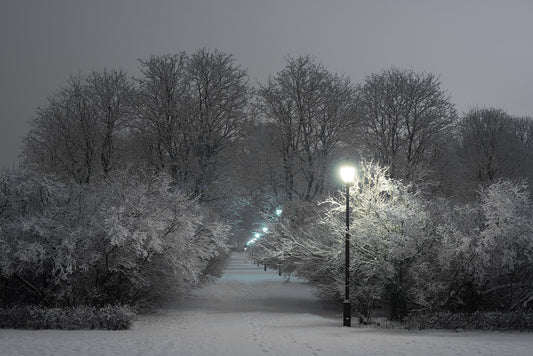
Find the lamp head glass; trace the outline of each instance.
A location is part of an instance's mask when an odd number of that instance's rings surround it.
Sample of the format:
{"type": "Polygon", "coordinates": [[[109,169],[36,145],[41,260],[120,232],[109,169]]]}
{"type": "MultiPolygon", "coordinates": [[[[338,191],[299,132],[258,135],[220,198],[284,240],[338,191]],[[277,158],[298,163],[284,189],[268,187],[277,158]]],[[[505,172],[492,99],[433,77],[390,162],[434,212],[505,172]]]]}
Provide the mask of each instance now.
{"type": "Polygon", "coordinates": [[[351,166],[344,166],[340,168],[340,174],[342,179],[345,184],[350,183],[354,181],[356,171],[355,167],[351,166]]]}

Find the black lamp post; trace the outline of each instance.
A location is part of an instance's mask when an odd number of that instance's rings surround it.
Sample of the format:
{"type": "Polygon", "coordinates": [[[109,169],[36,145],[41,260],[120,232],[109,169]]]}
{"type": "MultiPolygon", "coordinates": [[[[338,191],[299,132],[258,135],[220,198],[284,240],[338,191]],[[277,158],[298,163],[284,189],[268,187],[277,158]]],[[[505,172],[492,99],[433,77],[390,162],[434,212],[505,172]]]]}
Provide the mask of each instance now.
{"type": "Polygon", "coordinates": [[[353,181],[355,176],[355,168],[351,166],[343,166],[340,170],[341,177],[345,184],[346,190],[346,224],[345,247],[345,295],[343,303],[343,326],[351,327],[351,304],[349,294],[349,288],[350,274],[349,270],[350,266],[350,244],[349,221],[349,209],[350,185],[353,181]]]}

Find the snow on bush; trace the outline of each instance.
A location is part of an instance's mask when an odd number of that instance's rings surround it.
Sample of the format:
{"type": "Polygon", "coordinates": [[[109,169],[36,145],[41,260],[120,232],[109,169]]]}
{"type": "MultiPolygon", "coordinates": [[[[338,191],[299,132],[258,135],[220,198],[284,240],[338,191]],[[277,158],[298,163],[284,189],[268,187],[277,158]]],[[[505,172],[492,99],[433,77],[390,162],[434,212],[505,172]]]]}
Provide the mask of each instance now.
{"type": "Polygon", "coordinates": [[[102,305],[120,303],[143,306],[166,299],[179,297],[196,285],[211,260],[227,249],[228,227],[220,223],[214,215],[173,187],[168,176],[135,177],[123,172],[94,185],[65,184],[50,178],[23,171],[14,171],[0,175],[0,285],[4,305],[21,302],[48,305],[102,305]]]}
{"type": "MultiPolygon", "coordinates": [[[[351,274],[350,295],[353,305],[362,315],[368,315],[373,307],[385,307],[391,319],[401,319],[413,311],[446,309],[454,311],[497,310],[510,310],[531,307],[533,299],[533,272],[532,268],[533,248],[532,217],[527,187],[524,183],[498,182],[479,190],[479,199],[475,204],[463,206],[453,204],[443,199],[426,200],[412,188],[387,177],[386,170],[373,164],[364,163],[361,167],[361,174],[350,195],[351,274]]],[[[293,202],[284,207],[284,215],[277,225],[271,226],[270,232],[256,243],[254,250],[261,261],[286,273],[294,273],[310,281],[324,298],[342,300],[344,293],[345,194],[340,193],[321,202],[293,202]]]]}
{"type": "Polygon", "coordinates": [[[46,308],[38,306],[22,306],[11,308],[0,308],[0,328],[33,329],[66,329],[70,330],[85,329],[97,329],[120,330],[128,329],[131,325],[135,313],[128,306],[116,305],[112,306],[108,305],[101,308],[82,306],[58,308],[46,308]]]}
{"type": "Polygon", "coordinates": [[[435,261],[446,287],[439,305],[453,311],[500,310],[507,311],[531,308],[533,303],[533,219],[528,188],[524,182],[498,181],[488,186],[480,188],[478,201],[466,206],[447,207],[439,210],[439,221],[438,233],[441,239],[439,247],[439,258],[435,261]]]}
{"type": "MultiPolygon", "coordinates": [[[[423,280],[427,280],[428,248],[435,238],[434,228],[421,200],[410,188],[387,178],[385,170],[373,164],[363,164],[359,182],[350,194],[351,218],[351,296],[353,304],[364,314],[368,314],[372,306],[378,303],[387,305],[391,318],[404,317],[410,305],[427,303],[420,289],[423,280]]],[[[276,263],[284,267],[290,264],[297,275],[306,278],[317,286],[322,296],[330,298],[342,298],[344,290],[345,195],[341,193],[318,204],[305,203],[293,210],[293,214],[284,218],[258,246],[268,264],[276,263]]]]}
{"type": "Polygon", "coordinates": [[[503,312],[485,312],[463,313],[440,312],[432,313],[415,313],[408,316],[405,321],[405,325],[409,330],[438,329],[463,330],[490,330],[507,331],[512,330],[529,331],[533,330],[533,313],[530,311],[523,311],[503,312]]]}

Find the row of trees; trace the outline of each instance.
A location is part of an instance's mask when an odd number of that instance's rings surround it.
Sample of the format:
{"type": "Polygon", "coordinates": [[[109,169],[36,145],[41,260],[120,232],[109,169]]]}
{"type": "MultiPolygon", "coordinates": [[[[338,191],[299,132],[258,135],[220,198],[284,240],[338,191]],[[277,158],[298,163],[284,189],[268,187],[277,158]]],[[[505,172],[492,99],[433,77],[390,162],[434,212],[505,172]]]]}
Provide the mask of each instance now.
{"type": "Polygon", "coordinates": [[[283,201],[298,200],[312,200],[326,193],[336,191],[338,181],[332,175],[335,162],[343,158],[370,159],[388,168],[390,177],[424,186],[428,194],[452,196],[458,199],[473,200],[478,186],[488,184],[500,178],[520,179],[525,178],[533,184],[533,119],[528,117],[514,117],[498,108],[477,108],[458,116],[449,96],[441,87],[438,77],[434,74],[394,68],[378,74],[370,74],[361,85],[352,86],[347,79],[335,77],[327,80],[331,86],[322,92],[309,84],[316,82],[313,75],[325,70],[308,57],[289,59],[286,68],[261,88],[259,101],[268,121],[260,134],[271,134],[271,151],[264,160],[271,169],[264,181],[270,180],[276,195],[283,201]]]}
{"type": "Polygon", "coordinates": [[[294,200],[311,201],[339,188],[335,166],[342,158],[370,159],[388,168],[390,177],[417,184],[429,194],[437,196],[443,195],[464,201],[473,200],[478,186],[489,184],[501,178],[524,179],[533,184],[533,152],[532,147],[533,119],[526,117],[514,117],[499,109],[491,108],[476,108],[459,117],[449,96],[441,87],[438,77],[434,74],[394,68],[370,75],[359,85],[352,85],[348,79],[331,74],[310,57],[300,57],[296,59],[288,59],[286,67],[259,89],[257,102],[264,121],[258,124],[250,150],[265,164],[258,172],[262,179],[257,186],[269,185],[279,204],[294,200]]]}
{"type": "Polygon", "coordinates": [[[183,53],[155,56],[140,61],[140,78],[130,78],[122,71],[105,71],[71,77],[65,87],[50,97],[48,105],[37,112],[25,141],[22,158],[27,167],[85,182],[97,181],[116,170],[131,170],[167,173],[182,190],[207,201],[240,231],[249,230],[262,214],[292,200],[311,201],[336,190],[338,185],[333,166],[343,157],[371,159],[389,168],[390,177],[423,185],[427,192],[471,200],[478,185],[492,182],[499,178],[527,178],[532,184],[533,170],[532,140],[533,124],[532,119],[513,117],[498,109],[474,109],[459,118],[448,94],[435,74],[394,68],[370,75],[359,85],[352,84],[349,78],[331,73],[312,56],[288,57],[283,69],[255,88],[250,87],[246,74],[230,54],[202,49],[190,55],[183,53]]]}
{"type": "Polygon", "coordinates": [[[23,160],[26,165],[48,173],[52,173],[84,183],[100,180],[114,170],[120,170],[132,165],[153,172],[166,172],[186,191],[199,195],[218,178],[221,152],[240,138],[247,118],[246,108],[248,93],[246,73],[237,66],[232,56],[216,51],[200,50],[190,56],[183,52],[175,55],[153,56],[140,62],[142,77],[138,79],[131,79],[122,71],[93,72],[86,76],[80,75],[71,77],[64,88],[50,98],[47,106],[38,110],[36,118],[31,122],[31,130],[25,138],[23,160]]]}

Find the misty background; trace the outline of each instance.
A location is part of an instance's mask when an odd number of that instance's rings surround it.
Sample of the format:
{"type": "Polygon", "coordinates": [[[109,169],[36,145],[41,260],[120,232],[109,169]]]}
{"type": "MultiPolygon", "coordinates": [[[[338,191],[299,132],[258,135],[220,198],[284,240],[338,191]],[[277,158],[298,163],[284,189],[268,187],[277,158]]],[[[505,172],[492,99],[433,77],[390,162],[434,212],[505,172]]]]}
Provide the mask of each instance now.
{"type": "Polygon", "coordinates": [[[366,75],[386,69],[392,66],[437,74],[460,114],[474,107],[497,107],[514,116],[529,116],[533,114],[533,66],[533,48],[531,43],[533,4],[529,1],[366,1],[274,0],[270,1],[244,0],[113,1],[49,1],[7,0],[0,3],[0,167],[17,165],[22,139],[29,130],[28,121],[34,118],[37,107],[46,105],[48,96],[58,91],[70,75],[108,68],[122,69],[132,76],[139,76],[139,60],[155,55],[185,51],[191,53],[200,48],[215,48],[234,55],[236,60],[248,73],[252,85],[263,81],[283,68],[286,56],[313,55],[331,72],[349,76],[353,83],[361,83],[366,75]]]}

